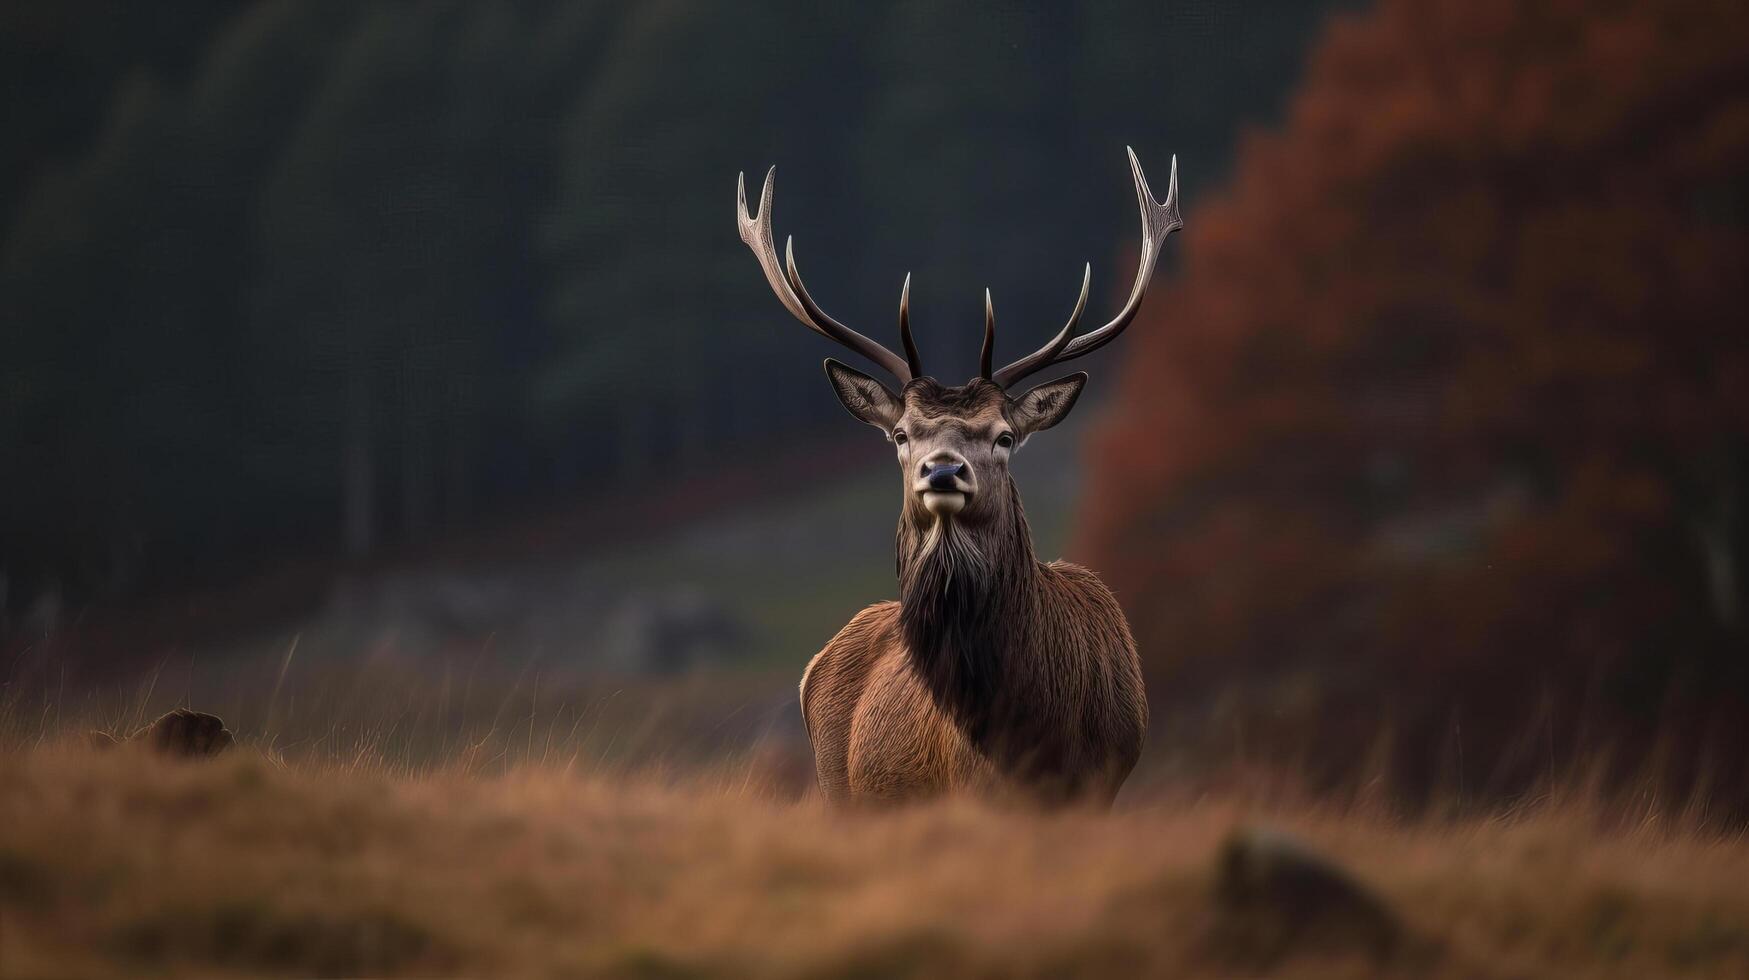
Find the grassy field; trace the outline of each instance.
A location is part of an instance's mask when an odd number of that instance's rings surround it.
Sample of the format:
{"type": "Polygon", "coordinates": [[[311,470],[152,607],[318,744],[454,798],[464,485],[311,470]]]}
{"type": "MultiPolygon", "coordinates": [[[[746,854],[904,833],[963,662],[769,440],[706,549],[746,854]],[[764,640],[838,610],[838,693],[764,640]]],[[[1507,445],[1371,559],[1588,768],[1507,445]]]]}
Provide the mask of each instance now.
{"type": "Polygon", "coordinates": [[[1749,846],[1739,838],[1569,801],[1436,823],[1399,821],[1378,808],[1265,798],[1129,798],[1112,813],[1038,813],[955,800],[885,812],[829,813],[783,769],[755,756],[703,769],[592,772],[575,761],[409,768],[377,762],[279,758],[250,743],[210,762],[174,762],[127,749],[101,752],[69,738],[0,748],[0,977],[309,975],[692,976],[1217,976],[1271,971],[1284,976],[1745,976],[1749,970],[1749,846]],[[1217,894],[1216,855],[1233,828],[1260,823],[1292,834],[1345,866],[1399,913],[1413,938],[1386,961],[1337,945],[1260,961],[1217,894]]]}
{"type": "MultiPolygon", "coordinates": [[[[816,799],[794,694],[802,663],[856,607],[891,594],[891,479],[856,478],[816,497],[688,526],[539,574],[505,573],[515,586],[546,584],[559,599],[685,580],[737,610],[754,630],[746,662],[698,667],[672,676],[612,675],[569,646],[541,647],[500,636],[438,653],[378,627],[297,622],[223,649],[138,653],[152,668],[137,686],[69,687],[52,648],[29,651],[0,682],[0,978],[311,976],[722,977],[1153,976],[1748,977],[1749,843],[1695,807],[1642,794],[1604,804],[1590,781],[1506,811],[1461,796],[1410,817],[1370,791],[1323,798],[1297,789],[1293,776],[1175,756],[1170,725],[1111,813],[1034,811],[957,799],[880,812],[830,812],[816,799]],[[1225,857],[1265,827],[1342,867],[1400,921],[1406,938],[1384,953],[1302,906],[1233,902],[1225,857]],[[175,704],[217,711],[239,735],[240,746],[216,760],[184,762],[86,744],[88,728],[125,735],[175,704]]],[[[1042,554],[1061,547],[1074,469],[1039,455],[1027,483],[1042,554]]]]}

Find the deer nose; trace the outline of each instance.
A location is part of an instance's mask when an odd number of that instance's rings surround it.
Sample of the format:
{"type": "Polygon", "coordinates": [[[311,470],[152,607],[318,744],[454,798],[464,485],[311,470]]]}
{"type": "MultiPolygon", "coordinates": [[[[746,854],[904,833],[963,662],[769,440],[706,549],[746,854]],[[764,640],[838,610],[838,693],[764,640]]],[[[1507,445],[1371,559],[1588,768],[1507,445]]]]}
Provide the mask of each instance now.
{"type": "Polygon", "coordinates": [[[965,472],[966,466],[963,462],[940,462],[938,463],[925,464],[923,475],[931,490],[944,491],[953,491],[959,489],[958,478],[965,472]]]}

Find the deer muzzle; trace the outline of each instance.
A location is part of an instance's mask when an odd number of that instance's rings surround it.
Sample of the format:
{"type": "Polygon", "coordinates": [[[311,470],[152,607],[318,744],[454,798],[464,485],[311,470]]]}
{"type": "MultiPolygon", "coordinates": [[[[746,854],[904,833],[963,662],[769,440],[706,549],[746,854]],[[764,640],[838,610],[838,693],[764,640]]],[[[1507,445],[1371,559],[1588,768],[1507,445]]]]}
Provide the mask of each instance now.
{"type": "Polygon", "coordinates": [[[925,508],[938,517],[955,514],[963,509],[974,489],[969,466],[961,459],[936,456],[924,463],[913,486],[914,492],[920,494],[925,508]]]}

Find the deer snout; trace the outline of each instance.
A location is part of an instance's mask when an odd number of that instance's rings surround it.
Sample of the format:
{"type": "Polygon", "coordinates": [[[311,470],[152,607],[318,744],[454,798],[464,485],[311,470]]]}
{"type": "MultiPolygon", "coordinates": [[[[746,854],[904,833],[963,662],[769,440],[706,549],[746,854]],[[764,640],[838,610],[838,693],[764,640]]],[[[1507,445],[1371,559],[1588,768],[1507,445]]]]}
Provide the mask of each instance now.
{"type": "Polygon", "coordinates": [[[950,453],[937,453],[923,461],[916,473],[913,490],[921,496],[924,506],[939,517],[957,514],[963,509],[976,487],[970,467],[962,458],[950,453]]]}
{"type": "Polygon", "coordinates": [[[966,466],[963,462],[948,461],[924,465],[923,477],[932,491],[960,491],[960,479],[965,472],[966,466]]]}

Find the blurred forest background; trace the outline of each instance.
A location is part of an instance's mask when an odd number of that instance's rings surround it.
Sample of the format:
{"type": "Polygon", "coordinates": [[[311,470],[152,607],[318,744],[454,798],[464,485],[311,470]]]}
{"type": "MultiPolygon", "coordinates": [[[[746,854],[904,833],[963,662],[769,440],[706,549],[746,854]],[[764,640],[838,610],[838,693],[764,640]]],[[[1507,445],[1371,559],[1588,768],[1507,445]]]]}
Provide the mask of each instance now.
{"type": "MultiPolygon", "coordinates": [[[[688,702],[701,742],[797,728],[786,720],[804,661],[861,605],[893,594],[889,539],[897,506],[883,443],[840,411],[818,371],[827,347],[784,314],[733,231],[733,177],[779,163],[776,230],[793,234],[813,292],[837,317],[889,342],[905,273],[926,364],[955,383],[974,371],[982,287],[993,289],[1007,357],[1056,330],[1091,259],[1097,317],[1110,314],[1133,269],[1137,219],[1121,148],[1131,143],[1159,183],[1177,153],[1186,214],[1138,323],[1089,365],[1093,395],[1072,428],[1034,441],[1015,465],[1045,555],[1087,562],[1119,592],[1147,661],[1162,772],[1273,760],[1325,784],[1385,771],[1404,787],[1506,795],[1587,764],[1749,804],[1749,342],[1749,15],[1732,2],[1409,2],[739,5],[696,2],[334,3],[267,0],[150,5],[92,2],[0,6],[0,230],[0,678],[13,690],[95,691],[168,669],[203,707],[252,704],[298,663],[379,664],[419,677],[450,661],[582,676],[677,678],[726,695],[715,708],[688,702]]],[[[246,734],[274,707],[229,717],[246,734]]]]}

